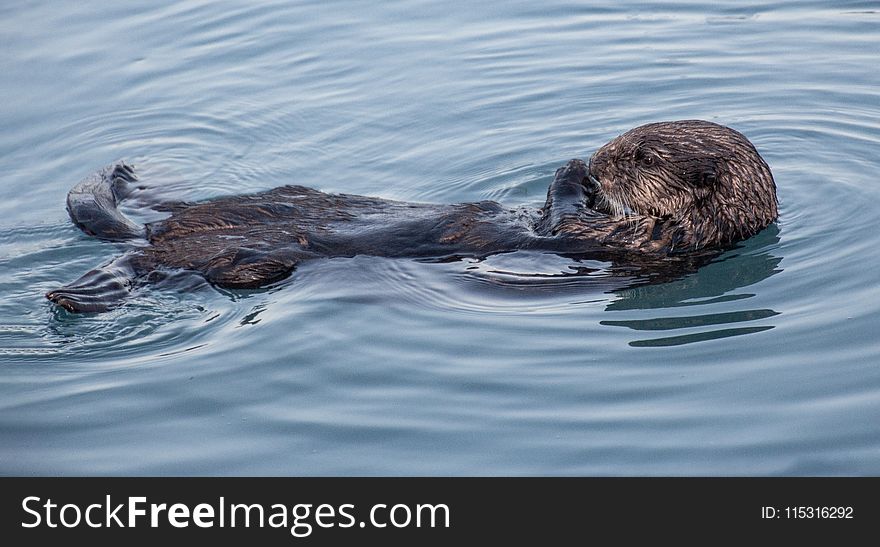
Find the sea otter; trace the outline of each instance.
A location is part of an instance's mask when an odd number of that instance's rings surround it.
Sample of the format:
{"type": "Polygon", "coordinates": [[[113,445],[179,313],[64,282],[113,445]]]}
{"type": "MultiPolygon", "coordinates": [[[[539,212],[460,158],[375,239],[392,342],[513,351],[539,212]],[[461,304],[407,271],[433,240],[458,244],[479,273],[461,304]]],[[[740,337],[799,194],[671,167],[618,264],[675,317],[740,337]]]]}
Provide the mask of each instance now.
{"type": "Polygon", "coordinates": [[[389,257],[435,258],[478,257],[518,250],[533,250],[644,265],[670,263],[692,254],[721,249],[761,231],[778,217],[775,184],[770,169],[747,138],[733,129],[707,121],[688,120],[646,124],[624,133],[597,150],[588,163],[575,158],[557,171],[543,206],[535,210],[508,209],[492,201],[456,204],[409,203],[356,195],[330,194],[302,186],[284,186],[254,194],[226,197],[198,203],[168,203],[155,208],[170,213],[168,218],[139,227],[117,209],[135,178],[133,168],[123,163],[111,165],[79,183],[68,193],[67,208],[74,223],[88,234],[110,241],[133,240],[131,252],[46,295],[49,300],[72,312],[100,312],[120,304],[133,285],[156,277],[155,273],[177,268],[197,273],[216,286],[227,288],[261,288],[285,278],[303,261],[324,257],[350,257],[361,254],[389,257]]]}

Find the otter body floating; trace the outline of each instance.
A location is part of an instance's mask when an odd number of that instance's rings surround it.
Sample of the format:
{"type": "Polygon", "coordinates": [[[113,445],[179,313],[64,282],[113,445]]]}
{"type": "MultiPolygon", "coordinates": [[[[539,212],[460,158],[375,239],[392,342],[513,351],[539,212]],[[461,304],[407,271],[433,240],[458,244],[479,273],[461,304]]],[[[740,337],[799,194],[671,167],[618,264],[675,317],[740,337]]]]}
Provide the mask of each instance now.
{"type": "Polygon", "coordinates": [[[752,144],[740,133],[717,124],[695,120],[649,124],[626,132],[598,150],[588,164],[575,158],[557,171],[543,207],[522,214],[491,201],[456,204],[408,203],[349,194],[329,194],[301,186],[284,186],[254,194],[224,197],[203,202],[164,204],[155,209],[171,212],[168,218],[139,227],[117,209],[135,178],[133,168],[122,163],[110,165],[72,188],[67,198],[68,210],[74,223],[88,234],[112,241],[141,240],[132,250],[106,265],[90,271],[75,282],[48,293],[46,298],[71,312],[100,312],[120,304],[134,285],[155,278],[154,272],[176,269],[194,272],[220,288],[260,288],[286,278],[301,262],[317,258],[365,255],[420,258],[479,257],[517,250],[533,250],[637,264],[687,263],[687,255],[720,248],[755,234],[777,218],[776,188],[769,169],[752,144]]]}

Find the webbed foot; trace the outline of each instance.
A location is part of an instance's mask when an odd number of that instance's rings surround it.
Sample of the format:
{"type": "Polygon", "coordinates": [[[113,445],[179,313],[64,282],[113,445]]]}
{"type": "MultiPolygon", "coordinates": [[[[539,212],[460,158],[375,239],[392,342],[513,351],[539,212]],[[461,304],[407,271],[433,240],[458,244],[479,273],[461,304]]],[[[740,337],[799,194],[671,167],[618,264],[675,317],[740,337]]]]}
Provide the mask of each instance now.
{"type": "Polygon", "coordinates": [[[47,293],[46,298],[61,307],[73,313],[95,313],[107,311],[121,304],[129,294],[132,281],[132,272],[124,260],[117,260],[103,267],[91,270],[72,283],[47,293]]]}

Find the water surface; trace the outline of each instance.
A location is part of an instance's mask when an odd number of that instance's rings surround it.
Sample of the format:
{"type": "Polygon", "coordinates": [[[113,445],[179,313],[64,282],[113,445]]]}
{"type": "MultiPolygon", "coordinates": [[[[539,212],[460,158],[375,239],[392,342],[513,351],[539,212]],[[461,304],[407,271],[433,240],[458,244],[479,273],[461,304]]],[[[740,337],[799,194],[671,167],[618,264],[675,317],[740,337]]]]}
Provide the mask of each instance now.
{"type": "MultiPolygon", "coordinates": [[[[555,475],[880,475],[880,292],[877,288],[880,247],[880,92],[880,6],[873,2],[708,3],[562,2],[195,2],[57,3],[36,1],[0,7],[0,470],[2,474],[555,475]],[[88,238],[71,225],[64,209],[65,192],[81,178],[118,158],[134,163],[153,196],[191,200],[262,190],[290,183],[401,200],[451,202],[493,199],[513,207],[540,204],[557,167],[643,122],[696,117],[730,125],[750,137],[772,168],[779,188],[780,222],[691,275],[662,284],[633,287],[612,284],[605,265],[528,252],[442,264],[368,257],[314,261],[271,291],[221,292],[203,284],[139,290],[124,307],[102,315],[75,316],[52,307],[41,295],[122,253],[124,247],[88,238]]],[[[125,210],[140,222],[157,218],[134,204],[125,210]]]]}

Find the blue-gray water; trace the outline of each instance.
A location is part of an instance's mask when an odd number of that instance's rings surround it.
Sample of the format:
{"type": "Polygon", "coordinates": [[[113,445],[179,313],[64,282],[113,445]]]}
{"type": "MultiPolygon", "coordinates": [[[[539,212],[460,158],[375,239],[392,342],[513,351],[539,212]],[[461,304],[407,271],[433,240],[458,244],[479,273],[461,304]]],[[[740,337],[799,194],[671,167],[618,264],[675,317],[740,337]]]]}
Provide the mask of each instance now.
{"type": "MultiPolygon", "coordinates": [[[[880,474],[880,235],[880,2],[721,3],[701,0],[672,3],[455,2],[5,2],[0,14],[0,474],[597,475],[880,474]],[[72,226],[64,209],[65,194],[81,177],[118,158],[135,163],[144,184],[165,198],[194,200],[297,183],[332,191],[417,201],[452,202],[492,199],[512,206],[540,204],[555,169],[571,157],[586,157],[607,140],[643,122],[699,117],[733,126],[751,138],[771,166],[778,184],[781,212],[779,223],[693,275],[665,284],[615,291],[600,271],[592,277],[523,282],[505,272],[555,274],[580,266],[567,258],[523,253],[441,264],[367,257],[315,261],[273,291],[242,293],[168,286],[138,291],[126,306],[105,314],[77,317],[55,309],[41,295],[121,253],[123,247],[89,238],[72,226]]],[[[131,206],[126,212],[143,222],[155,216],[131,206]]]]}

